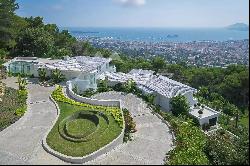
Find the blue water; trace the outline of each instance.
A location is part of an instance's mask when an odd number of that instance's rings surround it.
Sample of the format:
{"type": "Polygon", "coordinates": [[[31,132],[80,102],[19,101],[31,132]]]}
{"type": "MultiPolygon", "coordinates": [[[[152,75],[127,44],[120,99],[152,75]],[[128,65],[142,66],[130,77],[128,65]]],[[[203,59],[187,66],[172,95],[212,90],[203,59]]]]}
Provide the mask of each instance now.
{"type": "Polygon", "coordinates": [[[154,42],[162,42],[166,41],[173,42],[180,42],[203,41],[219,41],[236,40],[249,39],[249,31],[245,31],[229,30],[225,28],[60,28],[69,30],[72,35],[76,37],[91,37],[106,38],[108,37],[115,40],[135,41],[154,42]]]}

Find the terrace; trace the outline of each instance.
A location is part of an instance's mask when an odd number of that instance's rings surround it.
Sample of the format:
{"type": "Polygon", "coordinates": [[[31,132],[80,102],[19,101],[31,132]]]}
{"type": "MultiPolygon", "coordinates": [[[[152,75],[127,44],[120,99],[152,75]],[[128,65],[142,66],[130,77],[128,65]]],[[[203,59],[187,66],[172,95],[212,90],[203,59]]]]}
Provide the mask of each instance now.
{"type": "Polygon", "coordinates": [[[191,106],[191,111],[189,112],[190,114],[191,115],[198,119],[201,126],[205,124],[209,124],[211,126],[217,126],[218,116],[219,118],[220,113],[206,106],[203,107],[205,108],[201,108],[198,106],[193,106],[192,108],[191,106]]]}

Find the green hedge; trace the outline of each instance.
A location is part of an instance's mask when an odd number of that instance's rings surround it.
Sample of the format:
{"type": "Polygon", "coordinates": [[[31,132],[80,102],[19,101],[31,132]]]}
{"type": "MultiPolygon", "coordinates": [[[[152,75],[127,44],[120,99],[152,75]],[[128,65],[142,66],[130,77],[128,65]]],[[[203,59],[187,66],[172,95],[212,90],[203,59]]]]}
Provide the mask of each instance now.
{"type": "Polygon", "coordinates": [[[89,104],[78,102],[64,96],[61,86],[57,86],[55,91],[53,91],[52,95],[53,99],[54,99],[59,102],[67,103],[72,105],[81,106],[87,108],[91,109],[89,110],[94,110],[103,111],[108,114],[112,115],[117,123],[118,123],[121,128],[123,127],[123,121],[122,114],[120,108],[115,107],[97,106],[89,104]]]}

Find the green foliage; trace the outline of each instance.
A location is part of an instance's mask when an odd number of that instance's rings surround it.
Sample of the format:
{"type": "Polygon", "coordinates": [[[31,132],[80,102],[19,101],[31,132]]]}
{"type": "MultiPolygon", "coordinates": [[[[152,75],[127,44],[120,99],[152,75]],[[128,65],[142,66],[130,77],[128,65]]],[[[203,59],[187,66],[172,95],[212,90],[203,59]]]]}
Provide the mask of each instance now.
{"type": "Polygon", "coordinates": [[[206,138],[205,134],[201,131],[199,127],[194,126],[194,125],[191,119],[189,120],[183,120],[180,118],[173,117],[171,114],[161,112],[161,114],[165,120],[167,120],[171,125],[172,129],[175,133],[176,139],[176,147],[168,153],[167,162],[166,164],[171,165],[208,165],[209,161],[204,152],[204,148],[206,144],[206,138]]]}
{"type": "Polygon", "coordinates": [[[217,131],[216,133],[206,138],[208,139],[206,147],[206,152],[209,157],[210,160],[212,165],[234,165],[249,164],[249,158],[248,160],[249,154],[245,153],[248,152],[247,143],[249,146],[249,139],[247,142],[246,137],[244,141],[242,140],[238,140],[238,139],[231,136],[227,132],[223,132],[217,131]]]}
{"type": "MultiPolygon", "coordinates": [[[[80,130],[79,125],[76,125],[70,126],[70,124],[66,125],[65,128],[67,130],[63,130],[63,121],[69,117],[73,117],[75,113],[80,112],[89,113],[87,112],[97,111],[95,108],[91,109],[88,107],[74,105],[61,102],[57,102],[59,106],[60,110],[60,115],[56,123],[53,127],[48,136],[46,140],[47,144],[53,149],[63,154],[70,156],[77,157],[81,157],[92,153],[98,150],[108,144],[116,138],[121,134],[122,129],[110,114],[104,113],[107,118],[109,123],[99,114],[94,114],[99,117],[99,124],[94,132],[85,130],[82,132],[80,132],[84,130],[80,130]],[[76,142],[72,140],[69,140],[62,136],[60,132],[65,132],[65,131],[69,134],[75,137],[81,137],[86,136],[84,141],[80,141],[76,142]],[[89,132],[93,132],[91,134],[87,135],[89,132]],[[62,128],[58,127],[62,125],[62,128]]],[[[83,126],[80,123],[80,126],[84,127],[89,127],[85,125],[83,126]]]]}
{"type": "Polygon", "coordinates": [[[86,90],[81,94],[81,96],[86,97],[90,97],[94,95],[95,94],[96,94],[95,90],[91,88],[86,90]]]}
{"type": "Polygon", "coordinates": [[[166,65],[166,61],[162,58],[158,56],[156,57],[154,57],[151,62],[153,70],[157,72],[161,69],[163,69],[166,65]]]}
{"type": "Polygon", "coordinates": [[[51,79],[54,84],[55,84],[59,83],[65,80],[65,76],[62,74],[60,70],[56,69],[57,70],[53,70],[51,73],[51,79]]]}
{"type": "Polygon", "coordinates": [[[26,87],[27,83],[26,78],[21,78],[20,74],[19,76],[18,74],[18,86],[20,91],[22,91],[26,89],[26,87]]]}
{"type": "Polygon", "coordinates": [[[100,80],[98,83],[98,90],[96,90],[100,93],[110,91],[110,88],[108,86],[108,80],[106,77],[104,80],[100,80]]]}
{"type": "Polygon", "coordinates": [[[42,82],[46,81],[46,69],[44,68],[40,68],[38,69],[39,81],[42,82]]]}
{"type": "Polygon", "coordinates": [[[128,142],[126,141],[131,140],[131,133],[135,133],[137,131],[136,128],[136,124],[133,119],[130,113],[127,109],[123,109],[123,113],[124,117],[125,125],[124,142],[128,142]]]}
{"type": "Polygon", "coordinates": [[[131,93],[135,92],[136,88],[136,83],[131,79],[129,80],[124,84],[123,83],[123,88],[126,93],[131,93]]]}
{"type": "Polygon", "coordinates": [[[123,120],[121,112],[119,108],[114,107],[96,106],[84,103],[77,102],[64,96],[63,91],[62,93],[62,88],[61,86],[57,86],[55,91],[52,92],[52,96],[56,101],[66,103],[73,105],[80,106],[93,110],[103,111],[108,114],[113,116],[115,120],[119,125],[122,129],[123,125],[123,120]]]}
{"type": "Polygon", "coordinates": [[[22,33],[21,33],[18,41],[17,42],[17,54],[18,54],[22,56],[29,56],[46,57],[50,57],[52,56],[53,46],[54,45],[53,36],[42,27],[38,27],[40,28],[28,28],[22,31],[22,33]]]}
{"type": "Polygon", "coordinates": [[[226,103],[223,108],[223,113],[224,113],[229,116],[235,116],[237,113],[237,107],[235,105],[228,103],[226,103]]]}
{"type": "Polygon", "coordinates": [[[21,90],[18,91],[18,96],[19,100],[21,103],[25,103],[26,100],[28,95],[28,91],[25,89],[21,90]]]}
{"type": "Polygon", "coordinates": [[[3,97],[1,102],[0,100],[0,131],[12,124],[20,118],[25,112],[27,108],[26,104],[27,94],[28,94],[27,90],[25,90],[19,91],[12,88],[7,87],[6,86],[4,95],[3,97]]]}
{"type": "Polygon", "coordinates": [[[8,54],[9,54],[6,50],[2,49],[0,49],[0,65],[5,62],[5,60],[8,54]]]}
{"type": "Polygon", "coordinates": [[[79,92],[78,87],[79,86],[75,85],[74,86],[72,89],[72,91],[76,94],[80,93],[79,92]]]}
{"type": "Polygon", "coordinates": [[[14,1],[16,0],[1,0],[0,5],[0,49],[2,48],[6,49],[11,48],[14,46],[15,42],[14,40],[15,36],[15,20],[16,16],[14,12],[15,12],[15,10],[19,8],[18,4],[14,1]]]}
{"type": "Polygon", "coordinates": [[[183,115],[187,115],[189,111],[189,105],[186,98],[183,96],[179,95],[177,96],[172,98],[170,102],[171,106],[171,110],[173,114],[173,115],[178,116],[182,114],[183,115]]]}
{"type": "Polygon", "coordinates": [[[24,107],[19,108],[15,111],[15,115],[20,116],[20,117],[24,115],[27,109],[26,106],[22,106],[24,107]]]}

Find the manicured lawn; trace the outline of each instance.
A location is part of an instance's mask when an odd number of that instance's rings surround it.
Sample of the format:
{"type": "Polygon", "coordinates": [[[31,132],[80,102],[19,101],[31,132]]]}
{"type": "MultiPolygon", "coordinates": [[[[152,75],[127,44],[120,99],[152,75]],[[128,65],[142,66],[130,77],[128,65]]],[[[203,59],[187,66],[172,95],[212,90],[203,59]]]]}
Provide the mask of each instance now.
{"type": "Polygon", "coordinates": [[[91,122],[86,119],[77,119],[67,124],[68,130],[70,130],[70,133],[76,135],[80,135],[82,129],[83,133],[81,134],[86,134],[86,132],[91,135],[90,140],[83,142],[77,142],[68,140],[63,137],[59,134],[58,126],[64,119],[71,116],[76,113],[80,111],[82,112],[95,111],[85,107],[68,104],[69,103],[58,102],[60,109],[60,115],[57,122],[49,134],[47,138],[47,144],[53,149],[63,154],[70,156],[77,157],[81,157],[89,154],[99,149],[109,143],[116,138],[121,133],[122,129],[119,125],[115,120],[113,116],[108,114],[105,114],[109,121],[109,125],[100,115],[96,115],[99,117],[99,127],[97,127],[91,122]]]}
{"type": "Polygon", "coordinates": [[[88,135],[92,133],[96,130],[96,126],[95,123],[89,120],[85,119],[76,119],[78,120],[70,121],[67,125],[68,131],[70,135],[88,135]]]}
{"type": "Polygon", "coordinates": [[[21,95],[17,92],[19,91],[12,88],[6,87],[4,96],[2,98],[2,103],[0,100],[0,131],[1,131],[18,120],[21,116],[21,115],[19,116],[15,114],[17,109],[24,107],[25,107],[26,103],[26,99],[22,97],[19,96],[21,95]]]}

